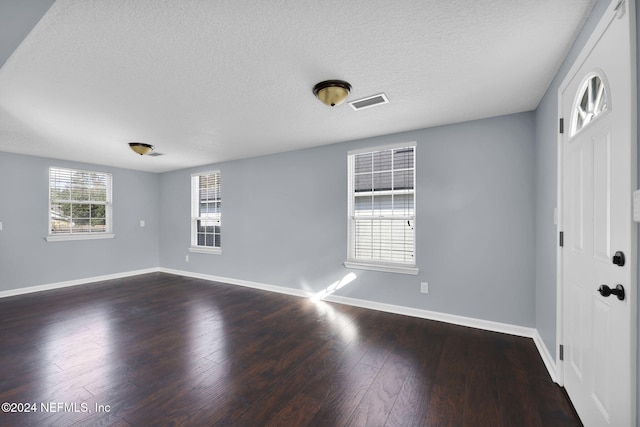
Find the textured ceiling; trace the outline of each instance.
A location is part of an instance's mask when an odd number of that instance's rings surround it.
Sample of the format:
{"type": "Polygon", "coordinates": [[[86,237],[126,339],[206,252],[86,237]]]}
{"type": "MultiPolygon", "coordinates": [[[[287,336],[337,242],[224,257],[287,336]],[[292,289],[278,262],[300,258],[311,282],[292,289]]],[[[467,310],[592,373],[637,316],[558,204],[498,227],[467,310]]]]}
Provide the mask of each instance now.
{"type": "Polygon", "coordinates": [[[240,0],[57,0],[0,69],[0,150],[158,172],[523,111],[535,109],[593,5],[594,0],[396,0],[252,1],[240,0]],[[391,103],[357,112],[346,105],[330,108],[315,99],[311,90],[315,83],[328,79],[343,79],[353,84],[350,100],[385,92],[391,103]],[[131,141],[150,143],[163,157],[136,156],[126,145],[131,141]]]}

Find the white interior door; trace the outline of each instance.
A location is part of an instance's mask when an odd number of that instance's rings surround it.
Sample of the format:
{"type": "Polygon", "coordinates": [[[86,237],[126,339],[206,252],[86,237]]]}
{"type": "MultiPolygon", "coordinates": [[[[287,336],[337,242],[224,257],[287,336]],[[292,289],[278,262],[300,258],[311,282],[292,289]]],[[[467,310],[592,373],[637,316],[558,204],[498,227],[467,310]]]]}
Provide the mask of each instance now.
{"type": "Polygon", "coordinates": [[[634,2],[613,2],[591,40],[561,87],[560,103],[565,126],[561,139],[561,226],[564,233],[564,246],[561,250],[560,270],[562,299],[561,309],[562,335],[560,342],[564,344],[564,361],[562,372],[564,386],[585,426],[635,426],[636,378],[636,229],[632,217],[632,195],[636,182],[635,77],[635,19],[634,2]],[[619,251],[625,255],[625,262],[622,266],[614,264],[614,256],[619,251]],[[602,284],[613,291],[608,295],[606,289],[599,291],[602,284]],[[619,285],[624,289],[625,295],[615,288],[619,285]]]}

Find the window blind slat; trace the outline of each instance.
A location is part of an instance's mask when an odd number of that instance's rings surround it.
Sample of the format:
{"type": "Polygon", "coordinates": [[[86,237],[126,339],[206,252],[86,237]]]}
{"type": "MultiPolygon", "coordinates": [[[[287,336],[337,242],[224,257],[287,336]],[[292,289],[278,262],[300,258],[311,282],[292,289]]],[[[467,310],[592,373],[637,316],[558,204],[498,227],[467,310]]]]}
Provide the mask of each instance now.
{"type": "Polygon", "coordinates": [[[415,147],[411,146],[351,154],[349,175],[351,180],[350,225],[350,258],[360,261],[415,265],[415,232],[414,228],[415,208],[415,147]]]}

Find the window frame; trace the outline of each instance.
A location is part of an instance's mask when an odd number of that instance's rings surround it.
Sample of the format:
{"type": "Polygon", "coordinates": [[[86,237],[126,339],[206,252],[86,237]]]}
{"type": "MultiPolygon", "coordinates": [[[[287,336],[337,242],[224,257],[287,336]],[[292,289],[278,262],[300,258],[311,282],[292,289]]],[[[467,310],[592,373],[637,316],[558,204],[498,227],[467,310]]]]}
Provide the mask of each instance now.
{"type": "MultiPolygon", "coordinates": [[[[75,168],[54,166],[50,166],[48,176],[48,230],[45,239],[48,242],[52,242],[82,240],[109,239],[114,238],[113,227],[113,177],[111,172],[93,171],[75,168]],[[105,201],[93,201],[93,204],[105,204],[105,231],[74,232],[64,233],[52,233],[52,205],[61,202],[52,200],[51,193],[51,176],[53,170],[61,170],[66,171],[80,173],[97,174],[106,177],[106,184],[105,201]]],[[[69,203],[74,203],[74,199],[69,199],[69,203]]],[[[82,204],[87,204],[85,200],[82,204]]],[[[75,200],[76,203],[81,200],[75,200]]]]}
{"type": "MultiPolygon", "coordinates": [[[[191,244],[188,250],[190,252],[210,254],[222,254],[221,242],[219,246],[210,246],[198,245],[198,221],[201,220],[206,219],[210,220],[212,218],[199,216],[200,210],[200,193],[199,180],[201,176],[217,175],[218,185],[218,193],[220,196],[220,207],[222,203],[221,186],[221,174],[220,170],[200,172],[191,174],[191,244]]],[[[222,207],[217,215],[217,220],[221,229],[222,207]]]]}
{"type": "MultiPolygon", "coordinates": [[[[343,264],[348,268],[417,275],[419,270],[416,266],[416,213],[417,207],[416,192],[416,141],[397,143],[352,150],[347,152],[348,197],[347,226],[347,259],[343,264]],[[412,217],[413,225],[413,263],[408,263],[396,262],[381,260],[366,260],[354,257],[355,245],[354,229],[356,220],[355,213],[355,202],[356,192],[354,187],[355,175],[355,156],[359,154],[372,153],[380,151],[393,150],[403,148],[413,148],[413,190],[411,194],[413,195],[413,213],[412,217]]],[[[399,219],[405,220],[406,216],[401,216],[393,215],[381,215],[380,218],[399,219]]],[[[385,192],[396,194],[395,190],[385,192]]],[[[407,190],[398,191],[399,194],[407,190]]]]}
{"type": "MultiPolygon", "coordinates": [[[[585,129],[591,126],[611,111],[612,107],[611,93],[608,81],[605,74],[600,70],[596,70],[586,75],[581,83],[572,103],[570,121],[570,130],[569,137],[573,138],[585,129]],[[585,95],[590,93],[591,81],[597,78],[600,82],[600,86],[604,96],[604,108],[593,111],[586,111],[581,108],[582,101],[585,95]],[[582,122],[578,126],[579,110],[585,113],[591,114],[588,121],[582,122]]],[[[592,101],[602,101],[599,97],[592,101]]],[[[602,102],[596,104],[597,108],[602,102]]]]}

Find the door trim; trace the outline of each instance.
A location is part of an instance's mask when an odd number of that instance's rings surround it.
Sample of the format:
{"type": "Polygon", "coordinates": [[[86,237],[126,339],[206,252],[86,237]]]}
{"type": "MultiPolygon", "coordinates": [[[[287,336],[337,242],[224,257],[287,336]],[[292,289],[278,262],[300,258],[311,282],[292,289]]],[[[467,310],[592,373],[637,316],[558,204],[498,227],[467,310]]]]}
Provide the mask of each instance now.
{"type": "MultiPolygon", "coordinates": [[[[630,15],[630,43],[631,83],[632,101],[629,107],[631,112],[631,138],[632,142],[631,165],[631,188],[638,188],[637,163],[637,118],[637,100],[636,31],[635,0],[611,0],[605,12],[560,84],[557,94],[558,105],[556,123],[562,118],[563,110],[563,100],[562,95],[581,67],[594,47],[619,13],[623,12],[630,15]]],[[[636,348],[637,338],[637,296],[638,254],[637,250],[638,240],[637,227],[632,227],[631,246],[631,252],[628,258],[630,264],[631,282],[630,290],[631,314],[630,319],[632,332],[630,337],[632,350],[631,359],[636,361],[631,367],[632,390],[630,390],[633,414],[636,414],[637,391],[637,352],[636,348]]],[[[564,386],[564,363],[560,359],[560,345],[564,343],[563,304],[563,283],[562,278],[563,250],[557,243],[556,250],[556,314],[555,380],[560,386],[564,386]]],[[[563,189],[563,134],[557,132],[557,216],[556,237],[563,231],[564,215],[562,209],[563,189]]],[[[564,117],[564,132],[569,132],[569,117],[564,117]]]]}

